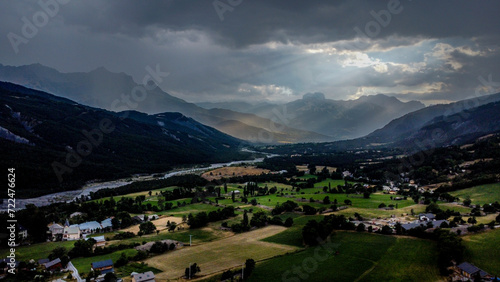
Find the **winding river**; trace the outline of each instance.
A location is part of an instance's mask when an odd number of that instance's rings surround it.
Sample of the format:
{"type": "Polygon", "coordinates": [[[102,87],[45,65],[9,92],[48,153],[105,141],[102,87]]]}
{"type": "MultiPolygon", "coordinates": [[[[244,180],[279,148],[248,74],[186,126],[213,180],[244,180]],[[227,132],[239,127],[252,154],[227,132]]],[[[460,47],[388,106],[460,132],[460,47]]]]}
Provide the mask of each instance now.
{"type": "MultiPolygon", "coordinates": [[[[117,188],[126,185],[135,181],[143,181],[144,177],[137,177],[134,179],[126,179],[103,182],[93,183],[87,184],[80,189],[55,193],[34,198],[22,199],[16,199],[16,209],[24,209],[27,204],[34,204],[37,206],[44,206],[59,202],[70,202],[77,198],[88,195],[92,192],[95,192],[101,189],[108,188],[117,188]]],[[[244,163],[249,164],[262,162],[264,158],[256,158],[252,160],[235,161],[224,163],[217,163],[204,167],[195,167],[173,171],[164,175],[164,178],[168,178],[173,176],[185,174],[195,173],[227,166],[243,164],[244,163]]],[[[2,198],[2,203],[0,206],[0,212],[7,211],[7,200],[2,198]]],[[[274,154],[267,154],[243,149],[247,152],[264,154],[269,158],[279,156],[274,154]]]]}

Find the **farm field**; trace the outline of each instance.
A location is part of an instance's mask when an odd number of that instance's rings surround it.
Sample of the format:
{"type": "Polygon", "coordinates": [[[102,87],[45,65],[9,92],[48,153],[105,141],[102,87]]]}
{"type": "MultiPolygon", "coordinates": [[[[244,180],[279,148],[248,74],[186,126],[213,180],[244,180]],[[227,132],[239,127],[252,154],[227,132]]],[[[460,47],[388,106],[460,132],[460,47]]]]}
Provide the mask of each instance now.
{"type": "Polygon", "coordinates": [[[437,268],[437,253],[435,249],[435,242],[419,239],[398,237],[394,243],[377,263],[372,271],[366,273],[366,276],[361,277],[360,281],[437,281],[442,279],[437,268]]]}
{"type": "Polygon", "coordinates": [[[493,184],[487,184],[452,192],[449,193],[455,197],[459,197],[462,202],[468,196],[469,196],[473,204],[479,204],[483,205],[488,203],[492,203],[497,201],[500,202],[500,183],[493,184]]]}
{"type": "Polygon", "coordinates": [[[227,178],[248,175],[259,175],[263,173],[269,173],[271,170],[257,168],[254,166],[232,166],[230,167],[224,167],[212,170],[208,172],[203,173],[201,176],[206,179],[210,181],[216,179],[227,178]]]}
{"type": "Polygon", "coordinates": [[[238,266],[245,262],[246,259],[252,258],[256,261],[295,251],[299,249],[295,247],[259,241],[263,238],[281,232],[287,228],[276,226],[268,226],[256,230],[240,234],[227,238],[191,247],[185,247],[179,250],[161,255],[145,260],[148,265],[163,271],[157,275],[157,279],[161,280],[178,278],[184,275],[184,270],[191,263],[197,263],[201,270],[200,275],[207,275],[222,271],[225,269],[238,266]]]}
{"type": "MultiPolygon", "coordinates": [[[[178,217],[169,216],[165,217],[162,217],[158,219],[150,221],[156,226],[157,230],[158,230],[162,231],[167,229],[166,225],[168,221],[173,222],[174,222],[178,225],[182,223],[182,218],[178,217]]],[[[139,231],[139,225],[133,225],[133,226],[123,229],[120,231],[127,232],[132,232],[137,234],[139,231]]],[[[188,227],[186,223],[186,228],[188,227]]]]}
{"type": "Polygon", "coordinates": [[[302,265],[302,273],[307,281],[356,281],[360,279],[364,281],[432,281],[441,280],[438,270],[430,256],[434,255],[432,242],[423,240],[400,238],[365,233],[347,232],[338,232],[330,238],[334,248],[338,251],[338,255],[330,255],[325,261],[316,261],[317,267],[310,260],[315,257],[315,247],[308,248],[304,251],[275,258],[259,263],[248,281],[277,281],[285,279],[292,282],[295,277],[299,281],[299,276],[293,273],[294,268],[302,265]],[[399,264],[397,272],[390,266],[395,263],[399,264]],[[413,252],[409,260],[406,255],[408,251],[413,252]],[[406,259],[399,261],[405,255],[406,259]]]}

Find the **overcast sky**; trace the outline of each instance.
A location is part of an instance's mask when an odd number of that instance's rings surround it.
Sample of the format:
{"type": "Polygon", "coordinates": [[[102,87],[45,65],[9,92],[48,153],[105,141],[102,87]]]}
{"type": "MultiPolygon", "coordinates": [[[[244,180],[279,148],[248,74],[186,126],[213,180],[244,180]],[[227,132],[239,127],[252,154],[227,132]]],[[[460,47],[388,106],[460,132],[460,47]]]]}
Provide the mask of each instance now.
{"type": "Polygon", "coordinates": [[[44,12],[38,1],[16,1],[0,1],[0,63],[7,65],[20,65],[38,63],[52,67],[62,72],[89,71],[102,66],[114,72],[126,72],[139,82],[146,73],[145,67],[159,65],[161,70],[171,72],[160,87],[170,93],[191,102],[236,100],[285,102],[297,99],[307,92],[321,92],[330,99],[350,99],[365,95],[381,93],[398,97],[403,100],[419,100],[427,104],[464,99],[476,95],[500,91],[500,1],[415,1],[408,0],[360,1],[310,1],[230,0],[202,1],[180,0],[176,1],[72,0],[39,0],[44,3],[58,3],[58,7],[49,6],[53,11],[44,12]],[[27,26],[26,20],[39,26],[35,32],[27,26]]]}

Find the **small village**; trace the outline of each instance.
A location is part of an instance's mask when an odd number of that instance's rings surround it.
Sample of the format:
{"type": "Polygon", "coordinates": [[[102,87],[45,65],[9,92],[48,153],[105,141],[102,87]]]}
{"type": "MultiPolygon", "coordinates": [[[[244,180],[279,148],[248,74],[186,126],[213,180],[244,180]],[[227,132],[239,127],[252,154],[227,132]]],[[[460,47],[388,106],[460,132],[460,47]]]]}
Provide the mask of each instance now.
{"type": "MultiPolygon", "coordinates": [[[[325,179],[310,187],[287,186],[277,189],[273,183],[248,182],[240,184],[236,183],[212,188],[198,189],[189,204],[177,201],[177,208],[187,207],[189,211],[195,211],[198,204],[217,209],[235,206],[234,212],[241,215],[256,217],[255,209],[274,214],[281,202],[294,204],[289,213],[294,217],[327,216],[341,213],[347,215],[346,220],[353,227],[348,229],[359,232],[377,233],[388,236],[412,236],[422,238],[432,237],[436,230],[443,229],[461,236],[500,228],[498,219],[487,224],[477,224],[477,219],[494,216],[497,204],[480,206],[461,202],[446,202],[447,210],[442,210],[442,205],[427,201],[425,197],[420,198],[417,205],[412,205],[406,192],[412,189],[423,195],[432,195],[435,191],[422,189],[412,182],[403,188],[394,183],[379,187],[373,185],[350,182],[353,176],[349,171],[343,171],[342,180],[325,179]],[[359,211],[357,203],[375,205],[371,197],[387,200],[374,207],[373,211],[381,215],[376,217],[369,217],[350,210],[359,211]],[[332,183],[338,183],[336,189],[350,192],[350,194],[332,194],[332,183]],[[271,202],[278,201],[275,208],[265,201],[271,202]],[[466,212],[455,212],[453,207],[458,208],[466,212]],[[344,201],[337,201],[336,197],[341,197],[344,201]]],[[[57,242],[75,242],[75,248],[69,252],[62,251],[61,257],[55,257],[54,251],[49,256],[37,259],[31,258],[26,262],[12,261],[7,257],[2,260],[4,272],[12,262],[21,272],[31,268],[60,277],[58,281],[84,281],[79,272],[72,262],[70,256],[96,256],[96,254],[117,250],[116,239],[121,238],[126,243],[126,238],[145,237],[146,241],[118,246],[134,249],[138,252],[136,256],[139,261],[158,254],[155,248],[163,248],[169,252],[175,252],[184,248],[191,248],[191,236],[180,240],[163,239],[155,241],[155,238],[169,238],[168,234],[187,234],[193,227],[193,221],[189,212],[189,220],[184,212],[173,217],[170,213],[175,212],[175,208],[164,210],[158,204],[168,207],[161,193],[148,191],[132,200],[134,208],[142,206],[147,212],[141,214],[124,212],[107,217],[100,221],[83,221],[90,216],[82,211],[70,212],[63,222],[52,222],[47,225],[45,244],[57,244],[57,242]],[[79,253],[75,251],[77,244],[84,250],[79,253]]],[[[123,257],[118,259],[91,260],[85,271],[85,281],[109,281],[113,276],[120,281],[160,281],[153,271],[136,272],[132,271],[125,277],[117,278],[115,274],[116,266],[121,267],[136,259],[123,257]]],[[[448,277],[451,281],[462,281],[477,280],[488,281],[497,277],[465,261],[457,263],[453,261],[448,269],[450,273],[448,277]]],[[[222,236],[233,236],[235,228],[220,220],[213,228],[227,234],[222,236]]],[[[27,229],[21,226],[18,233],[20,247],[29,242],[30,235],[27,229]]],[[[109,206],[112,198],[94,203],[109,206]]],[[[306,180],[315,175],[310,171],[302,176],[306,180]]],[[[127,200],[125,196],[113,205],[119,206],[127,200]]],[[[259,226],[270,226],[275,221],[269,221],[259,226]]],[[[288,172],[281,171],[270,175],[281,175],[288,172]]],[[[259,227],[254,225],[249,232],[259,227]]],[[[437,198],[438,203],[446,199],[437,198]]]]}

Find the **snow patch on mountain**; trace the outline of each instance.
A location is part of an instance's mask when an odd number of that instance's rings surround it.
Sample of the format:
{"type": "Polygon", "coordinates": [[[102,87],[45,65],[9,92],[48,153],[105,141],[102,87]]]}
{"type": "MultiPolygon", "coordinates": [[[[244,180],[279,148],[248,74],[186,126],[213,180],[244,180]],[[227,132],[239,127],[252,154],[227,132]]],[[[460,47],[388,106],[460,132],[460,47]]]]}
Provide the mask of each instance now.
{"type": "Polygon", "coordinates": [[[23,144],[25,144],[33,146],[35,144],[33,144],[27,139],[23,137],[19,136],[0,126],[0,138],[1,138],[18,143],[23,144]]]}

